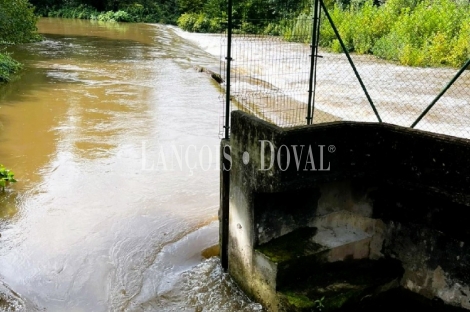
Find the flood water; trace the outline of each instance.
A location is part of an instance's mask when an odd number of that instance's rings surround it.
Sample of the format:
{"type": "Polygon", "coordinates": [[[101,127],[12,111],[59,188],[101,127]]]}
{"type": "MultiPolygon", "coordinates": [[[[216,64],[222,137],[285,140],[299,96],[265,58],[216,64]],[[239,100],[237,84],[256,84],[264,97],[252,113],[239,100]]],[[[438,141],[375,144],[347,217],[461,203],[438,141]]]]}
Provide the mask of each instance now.
{"type": "Polygon", "coordinates": [[[41,19],[37,25],[45,40],[41,42],[13,47],[8,50],[26,66],[15,81],[0,87],[0,163],[13,170],[19,182],[7,188],[0,198],[0,284],[4,297],[10,296],[20,310],[79,311],[258,311],[260,306],[247,300],[221,271],[218,258],[203,259],[200,252],[218,242],[217,214],[219,197],[218,141],[221,90],[206,74],[195,71],[193,65],[217,66],[219,60],[178,36],[167,26],[139,24],[106,24],[79,20],[41,19]]]}

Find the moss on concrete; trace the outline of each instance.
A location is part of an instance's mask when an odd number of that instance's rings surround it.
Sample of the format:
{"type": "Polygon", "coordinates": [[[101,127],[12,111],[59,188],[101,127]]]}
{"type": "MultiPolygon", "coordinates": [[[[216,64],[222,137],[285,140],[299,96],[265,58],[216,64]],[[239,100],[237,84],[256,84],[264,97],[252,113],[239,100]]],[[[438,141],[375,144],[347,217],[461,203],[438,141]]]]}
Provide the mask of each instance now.
{"type": "Polygon", "coordinates": [[[324,249],[324,247],[312,241],[311,238],[316,234],[317,228],[305,227],[296,230],[281,237],[272,240],[256,248],[259,252],[263,253],[267,258],[273,262],[278,263],[284,262],[301,257],[309,255],[324,249]]]}
{"type": "Polygon", "coordinates": [[[279,289],[279,295],[286,298],[285,302],[287,311],[311,311],[318,303],[318,299],[323,298],[321,312],[333,311],[337,311],[346,305],[350,305],[360,301],[364,297],[373,294],[383,286],[400,277],[403,272],[401,266],[397,261],[384,259],[376,261],[363,259],[330,263],[319,265],[314,273],[308,277],[304,278],[302,282],[298,280],[279,289]]]}
{"type": "Polygon", "coordinates": [[[315,294],[309,293],[309,289],[281,291],[279,294],[285,298],[286,307],[288,311],[320,311],[324,312],[337,310],[350,301],[361,295],[364,290],[364,287],[357,287],[350,285],[343,284],[343,286],[336,289],[329,289],[327,290],[323,289],[324,292],[319,291],[315,291],[315,294]]]}
{"type": "Polygon", "coordinates": [[[334,311],[338,309],[343,307],[345,304],[351,300],[353,300],[357,297],[360,296],[364,289],[365,288],[361,287],[356,289],[342,290],[338,293],[330,295],[329,297],[325,297],[324,303],[324,307],[321,311],[334,311]]]}
{"type": "Polygon", "coordinates": [[[285,292],[284,295],[289,305],[290,305],[296,308],[303,309],[310,308],[314,308],[315,306],[315,302],[310,299],[305,295],[300,293],[292,292],[285,292]]]}

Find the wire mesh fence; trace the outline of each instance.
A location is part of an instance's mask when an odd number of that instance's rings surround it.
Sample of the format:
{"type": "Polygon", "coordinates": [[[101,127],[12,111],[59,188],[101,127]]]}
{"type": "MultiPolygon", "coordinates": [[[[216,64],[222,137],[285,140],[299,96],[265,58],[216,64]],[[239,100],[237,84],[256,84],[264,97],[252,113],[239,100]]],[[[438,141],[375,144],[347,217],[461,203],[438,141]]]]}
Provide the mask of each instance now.
{"type": "Polygon", "coordinates": [[[306,106],[303,101],[306,94],[305,83],[308,83],[309,73],[309,65],[308,55],[305,50],[305,46],[301,44],[285,42],[278,37],[241,35],[235,35],[233,42],[232,56],[234,60],[232,68],[232,82],[231,95],[236,99],[239,108],[250,112],[274,123],[284,126],[290,126],[305,124],[306,106]]]}
{"type": "MultiPolygon", "coordinates": [[[[231,39],[231,55],[232,59],[231,72],[231,86],[230,90],[231,108],[245,111],[282,127],[290,127],[306,124],[307,110],[306,100],[308,95],[309,69],[310,58],[309,45],[297,42],[309,39],[308,33],[304,37],[298,36],[295,41],[287,41],[280,36],[257,34],[243,34],[241,29],[235,29],[235,33],[231,39]]],[[[221,63],[222,75],[227,81],[226,63],[224,59],[221,63]]],[[[221,46],[223,50],[227,49],[227,37],[223,37],[221,46]]],[[[226,51],[221,51],[222,55],[227,55],[226,51]]]]}
{"type": "MultiPolygon", "coordinates": [[[[410,127],[414,122],[452,78],[456,75],[457,69],[443,68],[413,68],[386,62],[370,56],[353,55],[352,58],[369,94],[379,113],[383,122],[410,127]]],[[[333,54],[324,52],[318,62],[317,83],[315,108],[341,118],[343,120],[375,122],[377,119],[369,105],[364,93],[343,54],[333,54]]],[[[415,127],[419,129],[466,138],[470,138],[470,71],[466,70],[459,78],[439,100],[415,127]]],[[[331,120],[316,118],[315,122],[326,122],[331,120]]]]}
{"type": "MultiPolygon", "coordinates": [[[[319,47],[312,59],[312,37],[314,20],[311,15],[303,14],[293,18],[288,16],[268,21],[235,21],[231,40],[230,111],[234,109],[243,110],[282,127],[306,125],[308,116],[309,92],[314,95],[311,101],[313,123],[320,123],[344,120],[351,121],[378,122],[379,120],[371,105],[375,106],[378,114],[383,122],[410,127],[434,100],[435,104],[417,124],[414,128],[470,139],[470,65],[439,99],[435,101],[441,91],[458,72],[458,68],[438,67],[430,68],[404,66],[394,62],[385,61],[371,55],[350,54],[353,65],[348,60],[348,55],[344,53],[333,53],[319,47]],[[265,25],[264,34],[244,34],[243,25],[261,24],[265,25]],[[275,29],[269,25],[278,25],[275,29]],[[358,75],[363,83],[362,87],[358,75]],[[356,75],[353,66],[357,71],[356,75]]],[[[224,37],[221,46],[221,55],[227,55],[228,38],[224,37]]],[[[226,60],[221,61],[221,75],[227,80],[226,60]]],[[[320,16],[320,23],[328,23],[323,10],[320,16]]]]}

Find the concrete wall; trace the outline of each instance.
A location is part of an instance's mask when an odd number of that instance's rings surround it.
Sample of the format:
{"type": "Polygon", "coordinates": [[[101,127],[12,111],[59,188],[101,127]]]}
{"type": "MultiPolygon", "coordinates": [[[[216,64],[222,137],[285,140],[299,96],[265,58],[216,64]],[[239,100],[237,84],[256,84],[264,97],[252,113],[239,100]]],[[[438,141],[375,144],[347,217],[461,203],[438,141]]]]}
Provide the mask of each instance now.
{"type": "Polygon", "coordinates": [[[373,232],[370,258],[389,257],[399,259],[406,270],[400,285],[430,298],[437,297],[455,306],[470,308],[470,214],[466,213],[470,208],[470,141],[387,124],[339,122],[286,129],[282,129],[242,112],[232,112],[230,185],[228,239],[228,271],[245,292],[272,310],[277,303],[273,297],[263,290],[266,286],[257,276],[261,264],[254,262],[254,247],[288,233],[299,227],[316,225],[320,222],[342,222],[333,215],[341,211],[356,215],[349,222],[355,222],[366,231],[373,232]],[[268,170],[272,157],[274,151],[274,164],[268,170]]]}

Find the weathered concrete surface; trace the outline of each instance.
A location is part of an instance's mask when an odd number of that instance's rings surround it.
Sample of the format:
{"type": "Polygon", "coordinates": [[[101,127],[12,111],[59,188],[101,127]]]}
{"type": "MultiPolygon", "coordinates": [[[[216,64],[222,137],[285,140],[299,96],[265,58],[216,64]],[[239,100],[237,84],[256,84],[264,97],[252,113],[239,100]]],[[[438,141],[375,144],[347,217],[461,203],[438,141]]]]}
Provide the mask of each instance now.
{"type": "Polygon", "coordinates": [[[329,262],[352,258],[361,259],[395,258],[401,262],[404,272],[399,285],[429,298],[437,297],[454,306],[470,309],[470,254],[467,249],[470,243],[470,214],[466,213],[470,206],[470,141],[386,124],[340,122],[287,129],[282,129],[241,112],[232,112],[231,149],[229,235],[228,248],[229,272],[247,294],[259,301],[272,311],[283,310],[276,294],[278,286],[277,270],[256,248],[302,227],[317,227],[317,242],[330,247],[329,262]],[[331,235],[337,235],[336,247],[331,235]]]}

